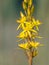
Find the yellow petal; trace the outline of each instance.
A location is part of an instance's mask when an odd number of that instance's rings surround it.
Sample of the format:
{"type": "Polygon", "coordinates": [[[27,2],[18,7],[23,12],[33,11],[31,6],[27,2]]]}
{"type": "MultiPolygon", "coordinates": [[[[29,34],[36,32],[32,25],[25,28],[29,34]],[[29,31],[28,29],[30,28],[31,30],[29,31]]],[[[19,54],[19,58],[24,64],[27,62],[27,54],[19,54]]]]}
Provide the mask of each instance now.
{"type": "Polygon", "coordinates": [[[20,23],[25,23],[26,21],[26,17],[24,16],[20,19],[20,23]]]}
{"type": "Polygon", "coordinates": [[[37,27],[36,25],[36,29],[39,31],[38,25],[37,27]]]}
{"type": "Polygon", "coordinates": [[[38,20],[36,21],[37,23],[37,25],[43,24],[38,20]]]}
{"type": "Polygon", "coordinates": [[[26,37],[25,36],[24,32],[26,31],[22,31],[19,35],[19,36],[16,37],[22,38],[26,37]]]}
{"type": "Polygon", "coordinates": [[[20,13],[21,17],[24,17],[24,15],[21,11],[20,13]]]}
{"type": "Polygon", "coordinates": [[[36,36],[38,38],[42,38],[44,37],[36,36]]]}
{"type": "Polygon", "coordinates": [[[21,27],[21,23],[17,28],[16,30],[17,30],[21,27]]]}
{"type": "Polygon", "coordinates": [[[31,31],[35,33],[37,33],[37,31],[32,29],[31,31]]]}
{"type": "Polygon", "coordinates": [[[23,31],[24,29],[25,28],[23,23],[21,24],[22,26],[23,31]]]}
{"type": "Polygon", "coordinates": [[[25,33],[25,37],[27,38],[28,37],[28,33],[26,31],[25,33]]]}
{"type": "Polygon", "coordinates": [[[19,47],[25,49],[29,50],[28,49],[28,46],[27,48],[28,43],[21,43],[23,44],[18,44],[19,47]]]}
{"type": "Polygon", "coordinates": [[[20,23],[20,20],[16,20],[16,22],[20,23]]]}
{"type": "Polygon", "coordinates": [[[36,42],[35,45],[35,47],[37,47],[41,44],[37,42],[36,42]]]}

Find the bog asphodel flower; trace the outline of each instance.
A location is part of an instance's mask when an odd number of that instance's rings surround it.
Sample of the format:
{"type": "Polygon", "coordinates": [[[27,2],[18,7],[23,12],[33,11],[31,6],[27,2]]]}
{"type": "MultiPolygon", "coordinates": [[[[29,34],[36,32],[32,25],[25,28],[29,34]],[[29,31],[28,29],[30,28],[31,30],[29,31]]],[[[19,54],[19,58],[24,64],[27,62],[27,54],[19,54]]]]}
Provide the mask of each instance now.
{"type": "Polygon", "coordinates": [[[22,27],[23,30],[18,37],[23,38],[27,37],[29,35],[30,38],[31,36],[31,32],[37,33],[37,31],[33,29],[33,26],[35,26],[30,23],[32,22],[29,22],[25,24],[26,25],[22,27]]]}
{"type": "Polygon", "coordinates": [[[29,50],[31,48],[35,48],[36,50],[39,46],[43,46],[43,44],[41,44],[38,42],[33,42],[33,41],[29,43],[28,42],[20,44],[18,44],[18,46],[24,49],[28,49],[29,50]]]}
{"type": "Polygon", "coordinates": [[[36,19],[32,18],[32,23],[33,21],[32,25],[34,25],[34,28],[35,26],[38,31],[39,31],[39,30],[38,26],[42,24],[39,20],[34,20],[36,19]]]}
{"type": "Polygon", "coordinates": [[[25,34],[25,31],[22,31],[17,37],[19,38],[26,39],[28,36],[27,31],[25,34]]]}
{"type": "Polygon", "coordinates": [[[19,25],[17,29],[17,31],[20,27],[24,27],[24,23],[26,22],[26,17],[21,11],[20,14],[21,18],[18,20],[15,21],[19,23],[19,25]]]}

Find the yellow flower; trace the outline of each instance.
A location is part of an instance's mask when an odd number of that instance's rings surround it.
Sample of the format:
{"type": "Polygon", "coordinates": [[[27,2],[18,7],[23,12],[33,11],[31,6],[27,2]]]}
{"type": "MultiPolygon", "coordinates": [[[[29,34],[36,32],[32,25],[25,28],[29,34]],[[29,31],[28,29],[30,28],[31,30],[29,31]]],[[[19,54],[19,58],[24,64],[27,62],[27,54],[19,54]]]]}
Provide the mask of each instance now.
{"type": "Polygon", "coordinates": [[[18,24],[19,22],[20,24],[17,29],[18,30],[21,26],[24,27],[24,23],[26,22],[26,18],[22,12],[20,12],[21,17],[20,20],[17,20],[18,24]]]}
{"type": "Polygon", "coordinates": [[[25,27],[23,29],[26,34],[27,31],[27,33],[31,38],[31,32],[37,33],[37,31],[33,29],[33,26],[31,22],[27,22],[29,23],[26,23],[25,27]]]}
{"type": "Polygon", "coordinates": [[[32,42],[34,41],[30,42],[31,46],[36,49],[40,46],[43,46],[43,44],[41,44],[38,42],[32,42]]]}
{"type": "Polygon", "coordinates": [[[24,38],[22,39],[29,37],[27,36],[31,37],[32,36],[31,32],[37,33],[37,31],[33,29],[32,30],[33,26],[32,23],[28,22],[25,24],[26,25],[22,27],[23,31],[20,33],[18,37],[20,38],[24,38]]]}
{"type": "Polygon", "coordinates": [[[28,37],[27,31],[25,34],[25,31],[22,31],[17,37],[24,39],[28,37]]]}
{"type": "Polygon", "coordinates": [[[20,35],[16,37],[22,38],[24,38],[22,39],[29,37],[27,36],[31,37],[31,31],[35,33],[37,33],[37,30],[36,32],[33,28],[32,30],[33,26],[30,22],[25,23],[25,26],[22,27],[23,31],[19,34],[20,35]]]}
{"type": "Polygon", "coordinates": [[[35,48],[36,50],[39,46],[43,46],[43,45],[37,42],[33,42],[33,41],[29,43],[28,42],[20,44],[18,44],[18,46],[24,49],[30,50],[28,49],[32,48],[35,48]]]}
{"type": "Polygon", "coordinates": [[[33,21],[32,24],[37,28],[35,29],[39,30],[38,26],[41,24],[42,24],[39,20],[35,20],[33,17],[32,20],[33,21]]]}

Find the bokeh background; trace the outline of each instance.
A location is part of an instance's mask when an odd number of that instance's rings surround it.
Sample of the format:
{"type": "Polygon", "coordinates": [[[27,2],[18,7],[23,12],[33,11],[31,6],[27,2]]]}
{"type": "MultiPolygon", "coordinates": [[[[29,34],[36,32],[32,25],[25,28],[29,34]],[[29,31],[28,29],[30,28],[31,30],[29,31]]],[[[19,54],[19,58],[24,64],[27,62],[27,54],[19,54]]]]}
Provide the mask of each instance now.
{"type": "MultiPolygon", "coordinates": [[[[15,41],[19,40],[16,38],[16,36],[19,32],[20,31],[16,32],[16,29],[18,25],[16,22],[16,18],[17,20],[20,16],[19,12],[22,11],[23,11],[22,6],[22,1],[24,0],[0,0],[0,65],[28,65],[28,63],[26,55],[25,55],[23,50],[19,48],[18,48],[17,44],[19,43],[15,41]]],[[[34,13],[35,14],[33,14],[35,18],[40,20],[43,24],[40,26],[40,30],[39,34],[45,38],[41,39],[38,40],[39,42],[44,44],[44,46],[39,48],[39,50],[38,48],[39,52],[38,56],[36,56],[33,60],[33,65],[49,65],[49,0],[33,0],[34,6],[35,6],[34,13]]]]}

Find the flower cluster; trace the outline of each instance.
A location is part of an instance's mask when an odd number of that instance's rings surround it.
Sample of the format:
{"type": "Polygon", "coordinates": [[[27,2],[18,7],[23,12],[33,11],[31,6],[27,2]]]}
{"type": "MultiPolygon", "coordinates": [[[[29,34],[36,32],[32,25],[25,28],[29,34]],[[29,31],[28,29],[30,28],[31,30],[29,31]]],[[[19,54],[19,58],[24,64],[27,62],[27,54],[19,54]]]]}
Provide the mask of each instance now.
{"type": "MultiPolygon", "coordinates": [[[[35,41],[35,38],[41,38],[38,33],[39,29],[39,25],[43,24],[38,20],[35,19],[32,15],[32,14],[34,10],[34,5],[32,5],[32,0],[24,0],[22,3],[22,4],[24,11],[25,14],[22,13],[24,12],[20,12],[20,17],[21,15],[20,19],[16,20],[16,22],[20,24],[19,25],[17,28],[18,31],[21,27],[22,31],[23,32],[19,32],[21,33],[17,36],[18,38],[26,40],[26,42],[24,43],[18,44],[18,46],[26,50],[36,49],[37,50],[38,47],[43,45],[41,44],[40,43],[35,41]]],[[[36,52],[37,51],[35,51],[35,52],[36,52]]]]}

